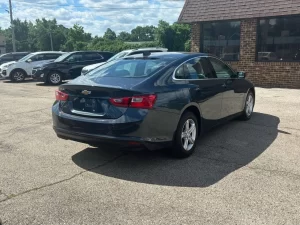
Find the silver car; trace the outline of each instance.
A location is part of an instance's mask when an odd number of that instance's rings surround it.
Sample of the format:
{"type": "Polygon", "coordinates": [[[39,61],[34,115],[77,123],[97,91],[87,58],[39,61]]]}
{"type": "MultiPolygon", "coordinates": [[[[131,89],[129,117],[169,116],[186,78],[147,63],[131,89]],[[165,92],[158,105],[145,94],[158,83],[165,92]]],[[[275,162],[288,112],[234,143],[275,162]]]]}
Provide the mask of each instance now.
{"type": "MultiPolygon", "coordinates": [[[[133,55],[140,54],[146,51],[151,53],[154,52],[166,52],[169,50],[166,48],[138,48],[140,49],[135,49],[125,50],[115,55],[107,61],[108,62],[127,56],[133,55]]],[[[94,64],[87,66],[82,69],[81,75],[85,75],[86,74],[92,70],[99,67],[100,66],[106,63],[106,62],[102,62],[100,63],[94,64]]]]}

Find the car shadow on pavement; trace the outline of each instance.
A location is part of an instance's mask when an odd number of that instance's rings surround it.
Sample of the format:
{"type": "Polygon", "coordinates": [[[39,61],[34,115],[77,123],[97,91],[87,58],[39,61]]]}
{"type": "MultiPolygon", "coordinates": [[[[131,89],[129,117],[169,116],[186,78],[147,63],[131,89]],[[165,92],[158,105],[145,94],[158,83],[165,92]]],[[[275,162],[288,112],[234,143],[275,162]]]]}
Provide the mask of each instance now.
{"type": "MultiPolygon", "coordinates": [[[[52,85],[47,83],[37,81],[35,81],[39,83],[36,83],[36,86],[47,86],[50,87],[48,86],[52,87],[51,86],[55,87],[56,86],[60,86],[58,85],[52,85]]],[[[64,84],[68,82],[67,81],[64,81],[60,84],[64,84]]]]}
{"type": "Polygon", "coordinates": [[[114,155],[116,150],[110,150],[109,147],[93,148],[88,148],[74,155],[71,160],[80,167],[102,175],[124,180],[157,185],[188,187],[207,187],[216,183],[222,179],[240,168],[245,166],[261,155],[274,141],[278,134],[278,125],[280,122],[279,118],[271,115],[259,113],[254,113],[252,119],[246,122],[235,120],[224,125],[217,127],[210,132],[199,139],[197,148],[194,154],[188,158],[179,160],[169,157],[164,151],[151,152],[147,151],[137,152],[123,152],[122,156],[115,159],[104,165],[99,163],[101,155],[98,151],[104,151],[108,154],[114,155]]]}
{"type": "Polygon", "coordinates": [[[10,83],[17,84],[30,83],[37,82],[35,80],[31,79],[27,79],[21,82],[14,82],[10,80],[4,80],[3,83],[10,83]]]}

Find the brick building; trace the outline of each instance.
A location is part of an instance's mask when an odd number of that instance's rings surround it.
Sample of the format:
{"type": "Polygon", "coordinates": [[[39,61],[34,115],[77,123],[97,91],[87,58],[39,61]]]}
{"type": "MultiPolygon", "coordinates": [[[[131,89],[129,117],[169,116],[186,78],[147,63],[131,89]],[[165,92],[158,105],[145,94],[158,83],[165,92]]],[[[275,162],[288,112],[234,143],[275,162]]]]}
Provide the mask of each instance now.
{"type": "Polygon", "coordinates": [[[213,54],[218,56],[230,64],[234,68],[239,71],[246,71],[249,79],[257,86],[268,87],[300,88],[300,0],[193,0],[186,0],[183,9],[179,18],[179,22],[192,24],[192,34],[191,47],[193,52],[204,52],[213,54]]]}

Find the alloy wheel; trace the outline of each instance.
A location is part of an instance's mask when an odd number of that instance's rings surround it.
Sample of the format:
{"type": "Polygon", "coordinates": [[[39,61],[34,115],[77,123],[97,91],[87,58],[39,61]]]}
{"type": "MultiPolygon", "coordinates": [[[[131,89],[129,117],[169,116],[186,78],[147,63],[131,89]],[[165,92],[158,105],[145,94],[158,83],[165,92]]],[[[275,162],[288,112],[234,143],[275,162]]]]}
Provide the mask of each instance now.
{"type": "Polygon", "coordinates": [[[250,93],[247,97],[246,102],[246,108],[245,110],[246,114],[248,117],[252,114],[254,106],[254,99],[252,95],[250,93]]]}
{"type": "Polygon", "coordinates": [[[50,75],[49,79],[52,84],[56,84],[60,83],[61,79],[61,77],[58,73],[54,73],[50,75]]]}
{"type": "Polygon", "coordinates": [[[25,77],[24,73],[23,73],[19,71],[15,72],[13,76],[15,81],[21,81],[25,79],[25,77]]]}
{"type": "Polygon", "coordinates": [[[182,130],[181,136],[181,140],[183,148],[187,151],[190,151],[193,147],[195,143],[196,139],[197,130],[196,130],[197,128],[194,120],[190,119],[188,119],[185,123],[182,130]]]}

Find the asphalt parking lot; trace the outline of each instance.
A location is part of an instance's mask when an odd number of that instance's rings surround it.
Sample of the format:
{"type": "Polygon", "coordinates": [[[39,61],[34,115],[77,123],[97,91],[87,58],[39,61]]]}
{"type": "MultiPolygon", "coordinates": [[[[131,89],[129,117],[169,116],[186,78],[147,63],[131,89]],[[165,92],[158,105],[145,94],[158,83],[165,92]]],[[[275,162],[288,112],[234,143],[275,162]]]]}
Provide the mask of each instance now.
{"type": "Polygon", "coordinates": [[[124,152],[106,147],[99,149],[82,144],[58,139],[52,130],[51,107],[54,100],[54,90],[58,87],[46,86],[29,81],[25,83],[16,84],[0,80],[0,113],[1,117],[0,130],[0,217],[4,225],[68,224],[73,225],[85,224],[89,225],[110,224],[263,224],[300,224],[300,90],[256,88],[257,99],[254,116],[249,122],[235,121],[219,127],[200,139],[195,153],[192,157],[182,160],[170,159],[164,152],[124,152]]]}

